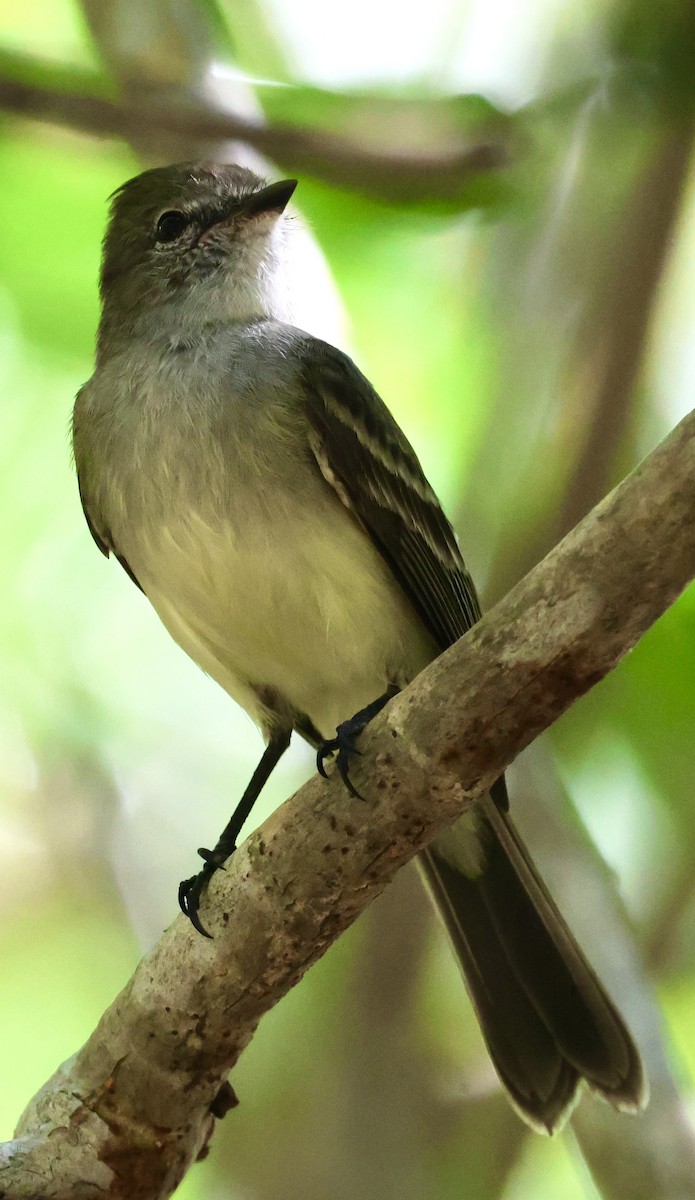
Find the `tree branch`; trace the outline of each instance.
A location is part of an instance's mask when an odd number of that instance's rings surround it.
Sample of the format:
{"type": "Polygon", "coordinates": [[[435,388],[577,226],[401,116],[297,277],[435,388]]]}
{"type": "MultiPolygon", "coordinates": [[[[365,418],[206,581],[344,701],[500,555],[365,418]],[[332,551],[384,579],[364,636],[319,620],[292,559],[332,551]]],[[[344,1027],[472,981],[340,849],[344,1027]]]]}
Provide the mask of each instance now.
{"type": "Polygon", "coordinates": [[[338,780],[312,779],[239,848],[228,870],[214,879],[202,917],[215,939],[202,940],[180,916],[144,960],[84,1047],[53,1076],[25,1111],[15,1140],[0,1151],[0,1195],[15,1200],[72,1195],[150,1200],[168,1197],[206,1143],[212,1128],[211,1104],[218,1112],[231,1095],[220,1088],[263,1014],[280,999],[410,858],[444,826],[459,816],[529,742],[617,663],[695,575],[695,413],[691,413],[670,436],[474,629],[419,676],[366,731],[354,780],[367,802],[349,796],[338,780]]]}
{"type": "MultiPolygon", "coordinates": [[[[509,157],[501,138],[471,144],[470,138],[462,139],[462,145],[448,152],[399,154],[373,150],[328,133],[287,125],[266,125],[263,121],[218,111],[198,98],[184,104],[171,97],[166,104],[154,93],[147,105],[49,85],[19,76],[17,65],[12,72],[13,56],[0,55],[0,109],[20,116],[66,126],[91,135],[119,136],[137,144],[145,132],[168,143],[175,137],[187,143],[215,145],[233,139],[245,142],[272,160],[294,172],[395,203],[441,200],[456,201],[476,177],[506,165],[509,157]]],[[[31,75],[31,60],[25,60],[22,75],[31,75]]]]}

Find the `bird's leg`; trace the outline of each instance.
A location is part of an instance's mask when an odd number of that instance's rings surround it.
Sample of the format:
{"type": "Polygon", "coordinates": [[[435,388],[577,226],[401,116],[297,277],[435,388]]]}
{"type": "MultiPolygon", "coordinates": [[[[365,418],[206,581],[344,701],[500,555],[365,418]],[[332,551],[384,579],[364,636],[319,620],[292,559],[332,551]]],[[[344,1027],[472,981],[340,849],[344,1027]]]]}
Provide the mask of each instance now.
{"type": "Polygon", "coordinates": [[[360,754],[355,743],[357,738],[371,721],[401,689],[393,683],[383,694],[337,727],[335,737],[325,741],[319,746],[317,753],[317,769],[324,778],[328,778],[324,763],[327,757],[336,752],[336,765],[341,778],[348,790],[353,796],[362,799],[349,778],[350,757],[354,754],[360,754]]]}
{"type": "Polygon", "coordinates": [[[198,914],[200,900],[207,884],[217,870],[223,867],[225,862],[235,851],[237,838],[264,786],[290,742],[291,731],[282,730],[273,734],[254,773],[235,810],[213,850],[202,848],[197,851],[206,863],[198,874],[180,883],[178,895],[179,904],[183,913],[187,915],[198,932],[207,937],[211,936],[203,926],[198,914]]]}

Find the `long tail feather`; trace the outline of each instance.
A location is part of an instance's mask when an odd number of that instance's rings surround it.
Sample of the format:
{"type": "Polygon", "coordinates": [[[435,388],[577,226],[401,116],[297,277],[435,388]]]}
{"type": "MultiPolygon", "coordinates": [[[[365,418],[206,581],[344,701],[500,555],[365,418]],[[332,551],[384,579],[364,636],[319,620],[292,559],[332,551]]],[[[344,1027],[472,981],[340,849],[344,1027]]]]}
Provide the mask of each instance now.
{"type": "Polygon", "coordinates": [[[469,816],[442,836],[420,858],[425,877],[454,945],[493,1063],[515,1106],[532,1127],[554,1133],[571,1112],[582,1078],[616,1108],[635,1112],[646,1102],[646,1087],[640,1057],[625,1023],[567,927],[510,819],[489,797],[476,812],[475,828],[469,816]]]}

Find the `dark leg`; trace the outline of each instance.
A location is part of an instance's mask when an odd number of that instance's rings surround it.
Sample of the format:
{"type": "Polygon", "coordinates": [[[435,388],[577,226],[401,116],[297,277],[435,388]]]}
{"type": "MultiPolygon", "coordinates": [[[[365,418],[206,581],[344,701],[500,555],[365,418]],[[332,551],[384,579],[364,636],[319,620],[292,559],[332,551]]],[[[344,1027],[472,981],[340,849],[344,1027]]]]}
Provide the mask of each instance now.
{"type": "Polygon", "coordinates": [[[236,809],[212,851],[202,848],[198,852],[206,864],[199,873],[180,884],[178,896],[181,909],[189,918],[198,932],[207,937],[211,936],[203,926],[198,915],[200,899],[207,884],[217,870],[221,868],[236,848],[236,840],[258,797],[276,765],[289,745],[291,731],[284,731],[274,733],[236,809]]]}
{"type": "Polygon", "coordinates": [[[396,685],[390,685],[385,693],[337,727],[335,738],[323,742],[319,747],[317,753],[317,769],[324,778],[328,778],[324,763],[325,758],[336,752],[336,766],[341,777],[349,792],[357,798],[362,798],[354,787],[349,777],[350,758],[354,754],[360,754],[355,745],[356,739],[371,721],[400,690],[396,685]]]}

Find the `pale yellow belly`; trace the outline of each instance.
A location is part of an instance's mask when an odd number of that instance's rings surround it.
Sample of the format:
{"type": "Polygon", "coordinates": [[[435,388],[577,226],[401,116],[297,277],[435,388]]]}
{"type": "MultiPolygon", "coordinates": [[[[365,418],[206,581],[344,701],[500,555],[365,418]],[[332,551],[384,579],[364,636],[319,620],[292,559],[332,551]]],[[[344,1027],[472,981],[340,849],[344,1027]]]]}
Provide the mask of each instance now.
{"type": "Polygon", "coordinates": [[[296,711],[307,715],[323,737],[331,737],[337,724],[383,693],[391,681],[401,686],[435,656],[436,648],[370,539],[340,506],[314,523],[311,518],[259,528],[256,536],[241,537],[228,526],[211,526],[194,514],[175,526],[163,528],[134,550],[137,561],[131,564],[145,591],[171,635],[193,659],[260,723],[257,688],[276,690],[296,711]]]}

